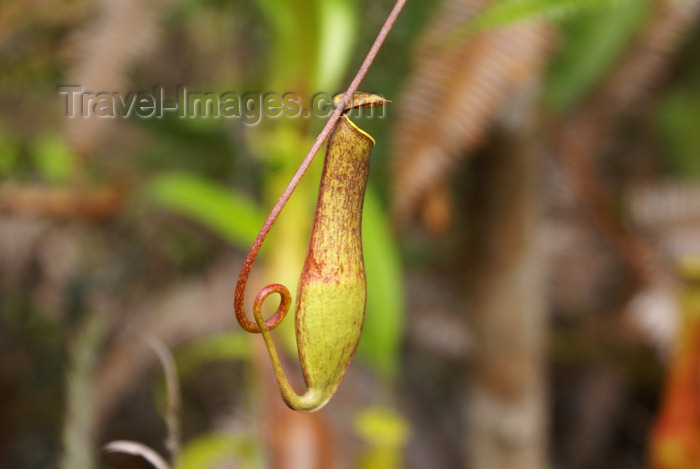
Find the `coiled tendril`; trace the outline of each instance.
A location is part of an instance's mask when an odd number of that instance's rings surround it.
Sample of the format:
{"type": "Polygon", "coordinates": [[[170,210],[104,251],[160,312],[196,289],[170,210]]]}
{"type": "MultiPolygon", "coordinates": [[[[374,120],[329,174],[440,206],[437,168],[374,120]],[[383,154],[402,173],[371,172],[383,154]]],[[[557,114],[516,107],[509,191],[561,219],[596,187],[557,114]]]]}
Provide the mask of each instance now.
{"type": "MultiPolygon", "coordinates": [[[[335,97],[333,102],[336,106],[334,111],[304,159],[285,190],[271,211],[248,253],[237,282],[234,298],[234,309],[237,320],[242,328],[248,332],[261,333],[260,327],[254,322],[250,321],[246,315],[244,307],[244,298],[247,282],[252,266],[265,239],[281,211],[321,147],[328,137],[341,115],[351,109],[358,107],[370,107],[376,105],[367,101],[369,95],[363,94],[356,94],[357,88],[366,74],[407,0],[397,0],[373,44],[353,80],[345,93],[335,97]]],[[[291,295],[287,287],[281,284],[270,284],[263,288],[257,295],[254,301],[253,312],[256,318],[262,318],[262,304],[267,297],[275,293],[280,294],[280,302],[274,314],[263,322],[271,331],[284,319],[289,310],[291,303],[291,295]]]]}

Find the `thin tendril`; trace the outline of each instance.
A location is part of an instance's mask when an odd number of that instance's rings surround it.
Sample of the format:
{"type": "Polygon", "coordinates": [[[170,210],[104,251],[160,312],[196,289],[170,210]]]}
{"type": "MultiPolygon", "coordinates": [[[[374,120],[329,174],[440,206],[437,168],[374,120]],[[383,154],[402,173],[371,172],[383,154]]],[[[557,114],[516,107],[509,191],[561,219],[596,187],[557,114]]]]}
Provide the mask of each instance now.
{"type": "MultiPolygon", "coordinates": [[[[283,193],[278,200],[268,216],[249,251],[240,273],[235,291],[234,306],[236,317],[241,327],[249,332],[259,333],[260,329],[256,323],[249,320],[245,314],[244,305],[244,297],[247,281],[253,264],[267,235],[301,179],[307,170],[321,146],[327,139],[338,120],[345,111],[346,107],[362,81],[405,4],[407,0],[397,0],[357,73],[332,114],[283,193]]],[[[273,293],[278,293],[281,297],[280,303],[274,314],[264,322],[271,331],[283,320],[289,309],[291,302],[291,296],[288,289],[282,284],[271,284],[261,290],[256,297],[255,301],[256,307],[260,308],[264,300],[273,293]]]]}

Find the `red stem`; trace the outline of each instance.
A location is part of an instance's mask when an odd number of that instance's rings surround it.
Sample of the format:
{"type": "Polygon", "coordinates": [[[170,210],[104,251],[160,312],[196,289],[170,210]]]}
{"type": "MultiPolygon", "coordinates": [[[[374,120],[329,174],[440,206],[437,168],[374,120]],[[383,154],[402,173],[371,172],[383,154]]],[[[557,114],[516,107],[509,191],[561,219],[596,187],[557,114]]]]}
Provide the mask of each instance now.
{"type": "MultiPolygon", "coordinates": [[[[237,319],[242,328],[250,332],[260,332],[259,326],[247,318],[244,308],[244,294],[248,278],[253,264],[267,235],[287,202],[324,142],[325,142],[345,108],[369,69],[388,34],[405,4],[407,0],[397,0],[357,73],[344,94],[344,98],[339,101],[333,113],[320,133],[288,185],[270,212],[249,251],[240,273],[236,287],[234,299],[234,306],[237,319]]],[[[289,307],[289,290],[282,285],[274,284],[268,286],[260,292],[256,298],[256,303],[261,304],[265,297],[273,293],[279,293],[282,298],[280,305],[272,317],[266,320],[267,327],[271,329],[278,325],[284,317],[289,307]]]]}

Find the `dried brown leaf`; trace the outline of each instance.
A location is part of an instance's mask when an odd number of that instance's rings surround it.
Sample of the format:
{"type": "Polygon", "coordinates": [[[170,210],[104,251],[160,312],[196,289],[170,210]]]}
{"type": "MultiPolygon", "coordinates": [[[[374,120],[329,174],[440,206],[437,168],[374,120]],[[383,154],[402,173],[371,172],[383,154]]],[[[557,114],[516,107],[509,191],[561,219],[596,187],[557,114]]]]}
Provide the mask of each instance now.
{"type": "Polygon", "coordinates": [[[54,218],[78,218],[100,220],[114,216],[122,207],[126,199],[127,193],[126,188],[120,185],[93,187],[68,187],[28,186],[7,184],[0,186],[0,212],[31,214],[54,218]]]}

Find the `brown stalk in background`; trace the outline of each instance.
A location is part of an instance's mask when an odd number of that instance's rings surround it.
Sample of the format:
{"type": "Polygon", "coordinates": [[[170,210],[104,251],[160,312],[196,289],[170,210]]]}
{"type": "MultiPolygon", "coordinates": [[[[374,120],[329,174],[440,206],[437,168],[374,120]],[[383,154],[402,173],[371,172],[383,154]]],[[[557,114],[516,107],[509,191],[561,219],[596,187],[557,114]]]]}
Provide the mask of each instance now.
{"type": "Polygon", "coordinates": [[[542,22],[519,24],[465,37],[454,43],[447,40],[454,29],[462,25],[489,2],[468,0],[448,0],[443,4],[417,47],[414,69],[401,98],[396,100],[402,109],[394,132],[392,214],[398,227],[405,227],[416,210],[422,210],[432,232],[442,229],[450,216],[444,184],[457,165],[473,154],[487,136],[493,124],[507,110],[500,147],[475,164],[474,206],[471,214],[472,238],[467,273],[469,277],[469,306],[463,306],[464,326],[468,321],[476,331],[471,364],[465,374],[462,397],[464,436],[461,443],[463,466],[478,469],[542,469],[548,467],[543,355],[546,307],[543,303],[543,263],[536,230],[542,213],[539,181],[543,151],[536,143],[535,128],[537,120],[535,102],[540,77],[549,52],[550,28],[542,22]]]}
{"type": "Polygon", "coordinates": [[[548,310],[546,303],[543,246],[540,240],[543,212],[544,194],[542,189],[544,152],[537,136],[536,100],[538,83],[532,79],[530,87],[519,86],[521,95],[513,105],[495,145],[486,157],[475,159],[472,166],[473,186],[466,190],[471,195],[468,219],[471,227],[468,248],[470,254],[465,269],[468,276],[467,303],[464,308],[465,320],[473,329],[475,345],[464,379],[465,410],[463,417],[465,427],[464,460],[471,469],[546,469],[549,465],[545,350],[548,310]]]}

